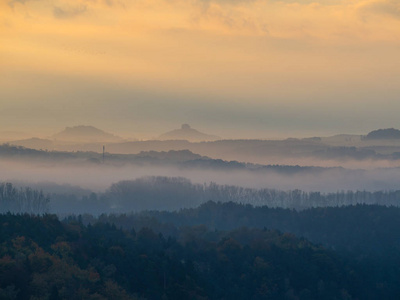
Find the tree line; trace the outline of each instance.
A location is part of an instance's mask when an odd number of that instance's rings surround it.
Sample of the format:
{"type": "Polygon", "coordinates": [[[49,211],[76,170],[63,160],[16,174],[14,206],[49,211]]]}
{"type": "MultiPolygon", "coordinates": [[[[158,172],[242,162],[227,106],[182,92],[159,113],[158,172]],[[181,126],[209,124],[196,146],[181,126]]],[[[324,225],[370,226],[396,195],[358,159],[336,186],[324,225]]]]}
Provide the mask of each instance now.
{"type": "Polygon", "coordinates": [[[189,179],[177,177],[144,177],[135,180],[121,181],[111,185],[104,193],[97,193],[70,189],[70,191],[54,192],[47,194],[41,190],[24,187],[16,187],[9,183],[0,183],[0,213],[10,212],[15,213],[23,213],[42,214],[48,212],[56,213],[62,216],[87,213],[98,215],[105,213],[115,213],[136,212],[148,210],[161,210],[172,211],[187,208],[195,208],[209,201],[225,203],[230,202],[255,206],[266,206],[272,208],[283,208],[294,209],[298,211],[316,207],[336,207],[360,204],[391,206],[400,206],[400,190],[390,191],[340,191],[333,193],[309,192],[298,190],[285,191],[265,188],[261,189],[246,188],[238,186],[226,185],[220,185],[213,182],[201,184],[192,183],[189,179]]]}
{"type": "Polygon", "coordinates": [[[14,187],[11,183],[0,183],[0,213],[18,213],[41,214],[45,213],[49,211],[49,206],[50,198],[44,194],[42,190],[36,190],[28,187],[22,188],[18,188],[14,187]]]}
{"type": "Polygon", "coordinates": [[[392,191],[339,191],[332,193],[308,192],[296,189],[287,191],[266,188],[258,189],[229,185],[220,185],[213,182],[201,184],[192,183],[189,179],[177,177],[145,177],[134,180],[121,181],[111,185],[105,193],[91,193],[80,198],[73,195],[52,194],[52,211],[56,213],[73,213],[77,214],[84,213],[98,214],[105,213],[119,213],[149,210],[166,210],[171,211],[186,208],[193,208],[209,201],[226,203],[230,202],[253,205],[302,210],[314,207],[333,207],[360,204],[394,206],[400,206],[400,190],[392,191]]]}

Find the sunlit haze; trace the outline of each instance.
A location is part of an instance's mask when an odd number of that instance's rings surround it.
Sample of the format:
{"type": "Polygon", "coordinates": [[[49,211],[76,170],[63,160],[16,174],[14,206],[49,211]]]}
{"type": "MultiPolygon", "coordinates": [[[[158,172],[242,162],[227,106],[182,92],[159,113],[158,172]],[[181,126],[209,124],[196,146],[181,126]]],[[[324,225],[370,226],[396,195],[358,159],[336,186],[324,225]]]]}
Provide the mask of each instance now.
{"type": "Polygon", "coordinates": [[[0,0],[0,126],[3,131],[15,131],[46,137],[70,125],[89,124],[128,138],[148,139],[186,123],[213,134],[227,138],[265,138],[325,135],[344,133],[364,134],[373,129],[400,126],[398,118],[400,83],[400,2],[391,0],[315,0],[284,1],[262,0],[247,1],[235,0],[131,0],[0,0]]]}

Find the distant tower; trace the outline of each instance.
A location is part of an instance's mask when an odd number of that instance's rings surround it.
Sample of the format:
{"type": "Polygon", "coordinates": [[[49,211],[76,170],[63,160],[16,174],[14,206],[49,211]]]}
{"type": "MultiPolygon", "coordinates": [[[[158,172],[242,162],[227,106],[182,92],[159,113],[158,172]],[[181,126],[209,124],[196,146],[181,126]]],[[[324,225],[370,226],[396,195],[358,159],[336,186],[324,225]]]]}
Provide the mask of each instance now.
{"type": "Polygon", "coordinates": [[[103,145],[103,164],[104,164],[105,150],[105,145],[103,145]]]}

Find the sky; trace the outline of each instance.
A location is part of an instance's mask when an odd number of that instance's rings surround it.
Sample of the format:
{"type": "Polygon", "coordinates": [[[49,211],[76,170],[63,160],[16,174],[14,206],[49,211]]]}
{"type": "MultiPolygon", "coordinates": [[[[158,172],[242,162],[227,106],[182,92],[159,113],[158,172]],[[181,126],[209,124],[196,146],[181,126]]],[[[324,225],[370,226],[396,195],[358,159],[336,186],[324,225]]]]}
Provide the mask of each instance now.
{"type": "Polygon", "coordinates": [[[394,0],[193,0],[0,0],[0,131],[22,132],[45,137],[61,130],[66,126],[91,125],[130,138],[152,138],[186,123],[201,131],[227,138],[266,138],[326,135],[341,133],[365,134],[377,128],[400,127],[400,1],[394,0]]]}

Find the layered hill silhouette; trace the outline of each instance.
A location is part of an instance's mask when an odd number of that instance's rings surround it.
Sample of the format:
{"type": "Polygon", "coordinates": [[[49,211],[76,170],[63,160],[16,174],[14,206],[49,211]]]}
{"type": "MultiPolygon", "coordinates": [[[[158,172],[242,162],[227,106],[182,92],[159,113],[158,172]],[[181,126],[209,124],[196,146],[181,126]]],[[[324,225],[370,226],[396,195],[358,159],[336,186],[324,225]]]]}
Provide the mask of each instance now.
{"type": "Polygon", "coordinates": [[[183,124],[180,129],[177,129],[163,134],[159,136],[159,140],[185,140],[193,142],[207,141],[211,141],[220,140],[221,138],[217,136],[213,135],[206,134],[199,131],[190,127],[191,126],[187,124],[183,124]]]}
{"type": "Polygon", "coordinates": [[[78,125],[80,126],[67,127],[62,131],[52,136],[53,139],[57,141],[70,142],[81,142],[85,143],[102,142],[120,142],[124,140],[117,136],[94,127],[90,126],[78,125]]]}
{"type": "Polygon", "coordinates": [[[45,139],[34,137],[32,138],[19,140],[11,141],[10,144],[17,146],[21,146],[26,148],[35,149],[48,149],[52,150],[54,147],[54,143],[53,141],[49,139],[45,139]]]}
{"type": "Polygon", "coordinates": [[[390,128],[386,129],[380,129],[369,132],[365,138],[365,139],[369,140],[373,140],[392,139],[400,139],[400,130],[398,130],[393,128],[390,128]]]}

